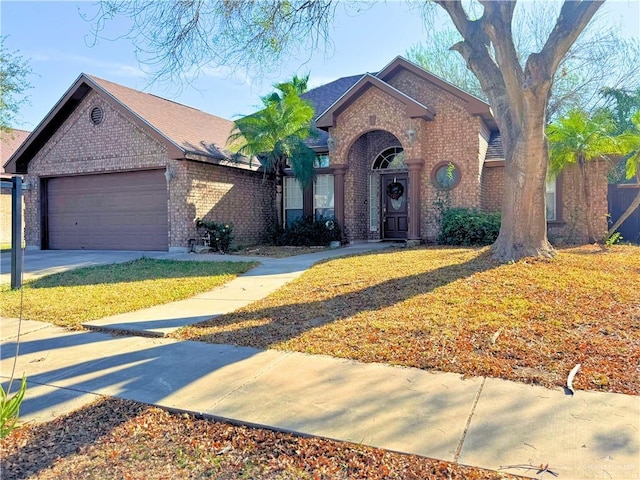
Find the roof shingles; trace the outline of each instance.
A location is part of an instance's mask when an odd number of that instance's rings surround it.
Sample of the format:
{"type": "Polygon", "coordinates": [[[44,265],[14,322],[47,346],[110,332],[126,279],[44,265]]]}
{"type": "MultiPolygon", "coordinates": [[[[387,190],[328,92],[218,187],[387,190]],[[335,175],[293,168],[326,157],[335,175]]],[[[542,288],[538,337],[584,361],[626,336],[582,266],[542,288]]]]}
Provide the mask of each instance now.
{"type": "Polygon", "coordinates": [[[165,137],[187,153],[193,153],[219,159],[228,159],[232,156],[226,148],[228,137],[233,128],[233,122],[204,112],[200,110],[147,93],[142,92],[92,76],[86,76],[154,128],[165,137]]]}
{"type": "Polygon", "coordinates": [[[5,174],[4,165],[9,159],[13,153],[17,150],[27,137],[28,137],[31,132],[17,129],[13,129],[9,132],[0,132],[0,175],[3,179],[12,176],[8,174],[5,174]]]}

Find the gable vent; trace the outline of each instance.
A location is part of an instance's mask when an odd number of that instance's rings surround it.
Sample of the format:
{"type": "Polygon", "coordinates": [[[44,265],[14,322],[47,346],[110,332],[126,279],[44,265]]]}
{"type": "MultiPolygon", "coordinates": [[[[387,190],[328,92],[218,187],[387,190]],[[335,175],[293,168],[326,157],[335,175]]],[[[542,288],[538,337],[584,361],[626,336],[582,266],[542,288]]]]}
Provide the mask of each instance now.
{"type": "Polygon", "coordinates": [[[97,106],[93,108],[92,109],[90,113],[90,119],[93,124],[93,125],[97,125],[101,124],[104,118],[104,112],[102,108],[97,106]]]}

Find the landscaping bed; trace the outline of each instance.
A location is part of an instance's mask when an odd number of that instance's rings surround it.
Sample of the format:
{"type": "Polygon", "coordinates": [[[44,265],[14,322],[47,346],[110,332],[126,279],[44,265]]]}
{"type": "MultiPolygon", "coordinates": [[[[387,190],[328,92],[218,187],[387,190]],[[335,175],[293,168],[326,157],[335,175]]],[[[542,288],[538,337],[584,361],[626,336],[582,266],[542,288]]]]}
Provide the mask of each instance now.
{"type": "Polygon", "coordinates": [[[640,246],[619,245],[606,249],[595,246],[562,249],[554,260],[525,260],[511,264],[500,264],[491,259],[487,249],[427,247],[379,252],[331,260],[315,266],[298,279],[268,297],[234,313],[178,330],[176,338],[323,354],[367,362],[377,362],[459,373],[463,375],[496,377],[554,388],[565,386],[570,370],[578,363],[582,365],[573,383],[576,388],[639,395],[640,383],[637,369],[640,359],[640,246]]]}
{"type": "Polygon", "coordinates": [[[22,318],[50,322],[60,326],[77,327],[84,322],[185,299],[210,290],[227,282],[258,264],[247,262],[192,262],[161,260],[144,258],[131,262],[83,268],[51,275],[32,281],[26,282],[22,290],[11,290],[8,284],[0,285],[0,316],[19,318],[22,305],[22,318]]]}
{"type": "Polygon", "coordinates": [[[293,480],[314,479],[455,479],[482,480],[519,478],[511,475],[358,445],[316,438],[306,438],[262,429],[234,426],[226,423],[197,418],[192,415],[170,413],[162,409],[120,399],[102,399],[90,405],[47,423],[21,427],[0,442],[1,478],[6,479],[26,479],[41,480],[66,478],[103,479],[156,479],[201,478],[234,479],[240,478],[293,480]]]}

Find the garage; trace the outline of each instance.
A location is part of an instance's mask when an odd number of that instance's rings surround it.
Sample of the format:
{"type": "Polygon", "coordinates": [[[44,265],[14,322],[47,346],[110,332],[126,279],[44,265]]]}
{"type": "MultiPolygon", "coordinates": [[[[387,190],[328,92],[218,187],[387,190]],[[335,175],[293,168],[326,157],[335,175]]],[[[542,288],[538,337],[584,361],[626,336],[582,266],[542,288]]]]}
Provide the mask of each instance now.
{"type": "Polygon", "coordinates": [[[168,196],[164,170],[146,170],[141,171],[48,178],[43,180],[43,247],[51,249],[124,250],[168,250],[168,216],[167,212],[168,196]]]}

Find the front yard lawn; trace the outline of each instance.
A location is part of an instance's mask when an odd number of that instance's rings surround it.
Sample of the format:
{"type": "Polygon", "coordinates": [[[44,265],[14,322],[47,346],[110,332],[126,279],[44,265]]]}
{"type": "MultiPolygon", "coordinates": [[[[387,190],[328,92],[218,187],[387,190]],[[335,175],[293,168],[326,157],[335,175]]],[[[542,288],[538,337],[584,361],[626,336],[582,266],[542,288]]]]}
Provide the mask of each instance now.
{"type": "Polygon", "coordinates": [[[576,388],[640,395],[638,368],[640,357],[640,247],[620,245],[604,251],[595,246],[564,249],[551,261],[531,260],[510,264],[499,264],[492,260],[485,249],[430,247],[388,251],[331,260],[316,266],[299,278],[265,299],[234,313],[179,330],[174,334],[177,338],[323,354],[369,362],[379,362],[472,375],[490,376],[553,387],[565,386],[568,373],[578,362],[583,366],[573,382],[576,388]]]}
{"type": "MultiPolygon", "coordinates": [[[[83,268],[53,275],[25,283],[23,289],[24,297],[22,318],[50,322],[60,326],[75,327],[84,322],[108,316],[137,310],[184,299],[212,289],[229,281],[258,264],[245,262],[188,262],[148,259],[143,258],[132,262],[83,268]]],[[[8,283],[0,286],[0,315],[7,317],[18,317],[20,313],[21,297],[20,290],[11,291],[8,283]]]]}

